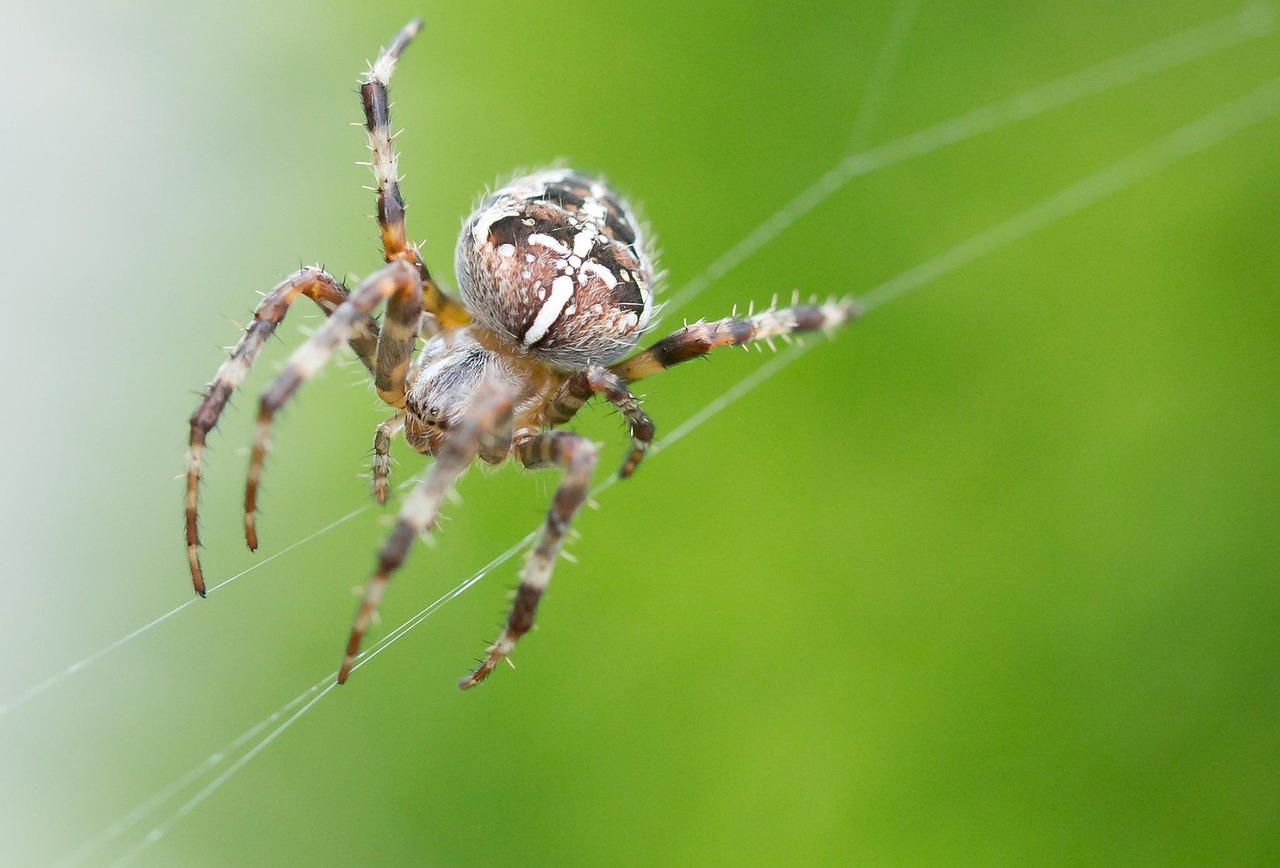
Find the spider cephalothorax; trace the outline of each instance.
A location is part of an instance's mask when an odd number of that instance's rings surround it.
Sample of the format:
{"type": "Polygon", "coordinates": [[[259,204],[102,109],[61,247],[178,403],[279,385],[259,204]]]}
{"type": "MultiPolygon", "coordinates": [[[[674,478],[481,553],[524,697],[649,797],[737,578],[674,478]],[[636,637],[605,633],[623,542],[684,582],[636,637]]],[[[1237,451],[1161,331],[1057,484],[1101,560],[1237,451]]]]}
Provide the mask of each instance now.
{"type": "Polygon", "coordinates": [[[274,414],[344,341],[372,374],[378,396],[395,411],[374,431],[373,492],[379,503],[387,500],[390,440],[400,430],[414,450],[436,457],[428,472],[407,497],[365,588],[337,680],[345,681],[389,577],[402,563],[414,538],[433,528],[441,500],[454,480],[476,458],[495,465],[512,456],[528,468],[558,467],[563,473],[546,520],[527,558],[504,631],[461,687],[482,681],[528,629],[568,527],[584,498],[597,459],[593,443],[561,429],[591,397],[599,395],[619,409],[629,428],[632,446],[619,473],[630,476],[652,442],[654,429],[627,384],[723,346],[836,327],[857,313],[851,300],[794,306],[687,326],[627,359],[655,313],[652,256],[630,207],[602,181],[562,168],[521,177],[486,197],[464,224],[455,255],[461,305],[440,290],[405,231],[396,160],[391,143],[386,86],[397,58],[422,25],[415,20],[402,30],[372,66],[360,90],[378,195],[378,216],[386,264],[350,292],[319,268],[305,268],[280,283],[255,309],[253,322],[216,375],[190,422],[185,513],[188,555],[195,591],[204,596],[205,585],[198,553],[197,502],[205,439],[261,348],[299,294],[312,299],[328,317],[323,327],[291,356],[284,370],[261,397],[246,487],[244,520],[247,543],[255,549],[257,492],[274,414]],[[381,323],[372,318],[380,303],[386,306],[381,323]]]}

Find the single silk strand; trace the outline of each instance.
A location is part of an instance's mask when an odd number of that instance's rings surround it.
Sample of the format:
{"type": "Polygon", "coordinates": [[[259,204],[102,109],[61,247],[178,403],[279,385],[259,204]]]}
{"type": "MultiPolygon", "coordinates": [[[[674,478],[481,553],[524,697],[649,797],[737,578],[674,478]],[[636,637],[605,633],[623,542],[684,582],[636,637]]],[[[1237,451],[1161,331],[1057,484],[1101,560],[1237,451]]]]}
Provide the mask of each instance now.
{"type": "Polygon", "coordinates": [[[843,187],[851,180],[942,148],[1137,81],[1269,33],[1274,21],[1270,6],[1252,3],[1241,11],[1067,75],[998,102],[994,102],[858,154],[848,156],[771,215],[707,267],[665,303],[666,311],[679,311],[708,286],[731,271],[843,187]]]}

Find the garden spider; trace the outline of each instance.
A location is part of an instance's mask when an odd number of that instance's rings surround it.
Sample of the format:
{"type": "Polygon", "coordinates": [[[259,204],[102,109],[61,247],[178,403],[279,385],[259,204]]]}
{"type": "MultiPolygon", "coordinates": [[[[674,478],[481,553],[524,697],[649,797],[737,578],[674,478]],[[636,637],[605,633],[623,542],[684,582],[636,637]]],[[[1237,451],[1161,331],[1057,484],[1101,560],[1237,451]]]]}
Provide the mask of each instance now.
{"type": "Polygon", "coordinates": [[[245,493],[244,526],[248,547],[256,550],[255,503],[273,418],[284,403],[346,341],[372,375],[378,396],[395,411],[375,429],[372,474],[374,496],[379,503],[387,501],[390,439],[401,430],[411,447],[436,459],[404,503],[363,592],[337,681],[344,683],[390,576],[400,567],[414,538],[432,529],[448,487],[475,458],[496,466],[511,454],[527,468],[557,467],[564,471],[544,523],[524,564],[505,628],[460,688],[471,687],[487,677],[529,628],[570,522],[583,502],[596,461],[596,446],[579,434],[557,429],[597,394],[615,406],[629,425],[631,447],[619,475],[632,474],[652,441],[654,428],[627,385],[716,348],[835,327],[859,313],[851,299],[770,309],[747,316],[691,324],[625,360],[654,316],[654,258],[629,206],[601,181],[559,168],[521,177],[486,197],[465,222],[454,256],[462,304],[444,294],[407,237],[389,121],[387,84],[399,55],[422,26],[417,19],[400,31],[369,70],[360,88],[377,195],[377,213],[386,264],[349,292],[320,268],[305,267],[276,286],[258,305],[244,335],[219,369],[190,421],[185,507],[187,551],[195,592],[204,597],[205,585],[198,554],[197,503],[205,439],[265,342],[300,295],[314,300],[328,319],[291,357],[261,398],[245,493]],[[384,301],[385,314],[379,326],[371,314],[384,301]],[[426,340],[413,358],[420,334],[426,340]]]}

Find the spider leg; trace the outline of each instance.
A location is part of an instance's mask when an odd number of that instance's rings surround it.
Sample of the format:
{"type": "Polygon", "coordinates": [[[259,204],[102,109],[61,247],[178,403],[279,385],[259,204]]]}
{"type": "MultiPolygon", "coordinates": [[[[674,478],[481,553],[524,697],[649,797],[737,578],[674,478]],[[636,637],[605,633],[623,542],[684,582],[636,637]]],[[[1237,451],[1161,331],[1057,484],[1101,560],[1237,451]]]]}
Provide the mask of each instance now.
{"type": "Polygon", "coordinates": [[[480,459],[487,464],[494,466],[502,463],[511,452],[514,430],[514,418],[509,405],[496,418],[493,422],[482,429],[477,454],[480,459]]]}
{"type": "Polygon", "coordinates": [[[374,374],[375,390],[382,401],[398,410],[397,414],[380,425],[375,433],[373,471],[374,496],[378,503],[385,503],[388,494],[389,450],[391,437],[403,427],[407,384],[412,379],[410,360],[417,341],[420,326],[423,320],[421,292],[399,292],[389,296],[386,305],[386,312],[377,341],[374,374]]]}
{"type": "MultiPolygon", "coordinates": [[[[262,347],[283,319],[290,305],[301,295],[313,300],[328,317],[347,299],[347,291],[320,268],[307,267],[288,277],[265,296],[255,309],[252,321],[231,353],[218,369],[201,403],[191,417],[187,464],[185,506],[186,537],[189,565],[196,593],[204,597],[205,585],[198,553],[199,540],[197,511],[198,493],[207,434],[215,426],[231,395],[242,381],[262,347]]],[[[352,330],[347,340],[367,369],[373,372],[378,326],[366,315],[352,330]]]]}
{"type": "MultiPolygon", "coordinates": [[[[346,681],[369,623],[384,594],[389,578],[402,564],[414,539],[433,528],[441,502],[449,488],[480,450],[491,447],[493,439],[501,439],[503,430],[509,431],[512,410],[511,397],[502,388],[490,383],[482,388],[463,421],[444,438],[427,473],[402,506],[394,528],[380,550],[375,570],[366,582],[362,600],[357,612],[337,680],[340,685],[346,681]]],[[[511,446],[508,433],[506,447],[511,446]]]]}
{"type": "Polygon", "coordinates": [[[374,374],[375,386],[379,398],[391,407],[404,410],[409,376],[410,360],[418,338],[418,329],[422,311],[422,293],[418,292],[397,292],[387,299],[386,310],[378,340],[374,374]]]}
{"type": "Polygon", "coordinates": [[[388,84],[399,56],[421,29],[423,21],[414,18],[399,32],[370,67],[360,87],[368,144],[372,157],[369,164],[375,177],[377,198],[377,217],[386,261],[402,260],[410,263],[418,269],[422,281],[424,305],[446,329],[464,324],[471,319],[463,308],[445,294],[431,276],[418,251],[407,239],[405,227],[405,206],[399,187],[398,159],[394,148],[389,109],[388,84]]]}
{"type": "Polygon", "coordinates": [[[583,436],[564,431],[552,431],[516,440],[515,449],[519,460],[529,469],[557,466],[565,471],[556,491],[545,522],[520,574],[520,580],[505,628],[499,637],[487,650],[486,657],[472,673],[459,682],[459,688],[467,689],[485,679],[501,661],[509,656],[519,638],[531,628],[536,608],[550,577],[555,560],[570,522],[585,499],[591,475],[596,463],[596,447],[583,436]]]}
{"type": "Polygon", "coordinates": [[[594,364],[565,381],[550,403],[547,415],[548,425],[561,425],[570,421],[593,394],[600,394],[612,403],[628,423],[632,444],[632,448],[619,472],[620,477],[627,478],[633,473],[652,442],[655,431],[653,423],[627,388],[624,379],[611,371],[594,364]]]}
{"type": "Polygon", "coordinates": [[[405,415],[402,410],[380,423],[375,430],[371,478],[374,496],[377,503],[382,504],[386,502],[389,492],[390,458],[389,454],[392,437],[404,427],[405,415]]]}
{"type": "Polygon", "coordinates": [[[321,328],[290,356],[284,369],[260,397],[257,425],[251,453],[245,493],[244,522],[247,544],[251,550],[257,547],[255,520],[257,494],[274,415],[304,381],[316,373],[330,357],[336,347],[351,336],[383,299],[421,294],[421,285],[416,271],[404,263],[390,263],[364,280],[329,317],[321,328]]]}
{"type": "Polygon", "coordinates": [[[819,303],[779,308],[773,307],[745,318],[729,317],[715,321],[690,324],[625,361],[610,366],[609,370],[621,377],[624,382],[630,383],[660,372],[675,365],[706,354],[716,347],[738,345],[754,341],[769,342],[776,338],[787,339],[792,335],[822,329],[828,331],[860,315],[861,311],[851,297],[819,303]]]}

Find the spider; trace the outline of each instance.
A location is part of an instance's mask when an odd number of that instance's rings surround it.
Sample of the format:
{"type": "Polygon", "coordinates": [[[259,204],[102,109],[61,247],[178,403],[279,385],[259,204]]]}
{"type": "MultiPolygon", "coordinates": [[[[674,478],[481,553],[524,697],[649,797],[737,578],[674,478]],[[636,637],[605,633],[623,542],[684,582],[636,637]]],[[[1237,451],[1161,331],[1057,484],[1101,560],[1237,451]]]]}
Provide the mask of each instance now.
{"type": "Polygon", "coordinates": [[[654,317],[655,271],[652,249],[630,206],[602,181],[568,169],[549,169],[519,178],[485,197],[463,224],[454,261],[461,303],[442,291],[406,234],[386,89],[398,57],[422,26],[416,19],[404,27],[370,67],[360,86],[385,264],[350,291],[319,267],[303,267],[264,296],[239,342],[219,369],[190,421],[185,503],[186,545],[194,589],[203,598],[206,588],[198,552],[197,502],[206,437],[266,341],[300,295],[313,300],[327,317],[322,327],[290,356],[284,369],[261,396],[245,491],[244,528],[249,549],[258,548],[255,519],[258,490],[275,414],[345,341],[372,376],[377,394],[394,412],[374,431],[372,494],[380,504],[389,498],[389,443],[400,432],[412,448],[436,459],[403,504],[363,591],[337,680],[345,682],[390,577],[401,566],[414,539],[432,529],[448,488],[476,458],[494,466],[513,456],[527,469],[557,468],[563,471],[545,520],[523,565],[504,629],[460,687],[469,688],[484,680],[530,628],[569,524],[584,501],[598,455],[594,443],[562,427],[596,395],[614,405],[629,426],[630,448],[619,474],[626,478],[635,471],[653,440],[655,427],[628,388],[629,384],[721,347],[834,328],[860,313],[851,298],[769,309],[751,315],[690,324],[628,358],[654,317]],[[380,304],[386,309],[380,323],[372,316],[380,304]]]}

